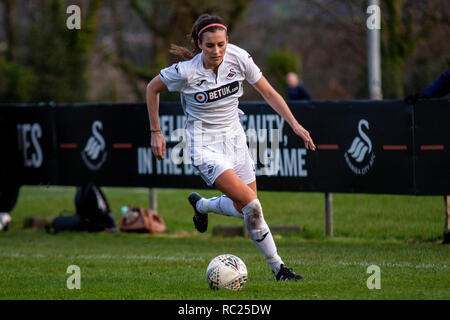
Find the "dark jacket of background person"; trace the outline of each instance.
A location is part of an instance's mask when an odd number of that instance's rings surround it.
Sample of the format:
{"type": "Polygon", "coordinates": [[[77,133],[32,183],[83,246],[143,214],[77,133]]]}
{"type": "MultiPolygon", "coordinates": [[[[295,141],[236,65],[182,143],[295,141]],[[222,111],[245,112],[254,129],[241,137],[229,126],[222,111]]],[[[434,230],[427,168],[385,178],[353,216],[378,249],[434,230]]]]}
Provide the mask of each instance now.
{"type": "Polygon", "coordinates": [[[309,92],[302,86],[298,76],[295,72],[290,72],[286,74],[287,94],[287,100],[311,100],[311,98],[309,92]]]}
{"type": "Polygon", "coordinates": [[[450,70],[447,70],[447,71],[440,75],[440,77],[433,82],[430,86],[421,92],[424,95],[430,98],[437,98],[445,96],[446,94],[450,93],[450,70]]]}
{"type": "Polygon", "coordinates": [[[295,86],[297,87],[288,87],[287,90],[287,96],[288,100],[311,100],[311,98],[309,93],[305,88],[300,85],[295,86]]]}
{"type": "Polygon", "coordinates": [[[430,86],[421,92],[410,95],[405,98],[405,102],[409,104],[414,104],[418,99],[422,99],[439,98],[444,96],[450,93],[450,70],[448,70],[439,76],[430,86]]]}

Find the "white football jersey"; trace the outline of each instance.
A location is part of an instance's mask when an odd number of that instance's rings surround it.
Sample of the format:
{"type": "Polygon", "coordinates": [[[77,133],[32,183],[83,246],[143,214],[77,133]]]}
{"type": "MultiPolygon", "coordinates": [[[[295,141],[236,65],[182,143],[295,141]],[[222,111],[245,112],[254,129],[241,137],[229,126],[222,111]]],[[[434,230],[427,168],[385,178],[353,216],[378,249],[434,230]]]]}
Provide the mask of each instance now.
{"type": "Polygon", "coordinates": [[[202,53],[200,53],[190,60],[177,63],[160,71],[160,79],[165,83],[169,91],[176,91],[181,93],[181,103],[186,116],[187,126],[195,121],[201,121],[203,129],[220,129],[231,127],[232,123],[239,119],[238,114],[239,97],[243,95],[243,87],[242,82],[245,80],[251,84],[255,83],[260,79],[262,75],[261,71],[255,63],[250,55],[244,50],[233,44],[228,44],[226,50],[223,60],[218,69],[217,75],[210,69],[205,69],[202,60],[202,53]]]}

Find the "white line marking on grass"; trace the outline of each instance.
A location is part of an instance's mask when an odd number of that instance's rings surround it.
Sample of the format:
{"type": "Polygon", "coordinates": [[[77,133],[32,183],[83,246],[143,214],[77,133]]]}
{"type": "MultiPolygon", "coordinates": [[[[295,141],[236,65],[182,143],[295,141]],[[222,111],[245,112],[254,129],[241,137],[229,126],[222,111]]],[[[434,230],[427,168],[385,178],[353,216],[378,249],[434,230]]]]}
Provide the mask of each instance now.
{"type": "MultiPolygon", "coordinates": [[[[367,267],[371,265],[377,265],[381,267],[404,268],[427,269],[435,269],[440,270],[449,268],[449,266],[445,264],[415,264],[408,262],[397,262],[399,263],[385,262],[381,263],[377,262],[356,262],[332,261],[327,263],[331,265],[348,266],[356,266],[367,267]]],[[[323,262],[308,262],[291,260],[290,262],[297,263],[301,265],[310,265],[323,264],[323,262]]]]}
{"type": "MultiPolygon", "coordinates": [[[[142,255],[122,255],[100,254],[90,254],[86,255],[84,254],[76,255],[51,254],[47,255],[38,253],[29,255],[20,253],[0,253],[0,257],[15,258],[32,258],[39,259],[54,258],[77,259],[84,259],[88,260],[95,259],[103,259],[107,260],[112,259],[117,259],[154,261],[177,262],[206,262],[210,259],[201,257],[166,256],[142,255]]],[[[381,267],[404,268],[427,269],[436,269],[440,270],[449,268],[449,266],[445,264],[415,264],[408,262],[399,262],[395,263],[389,262],[385,262],[381,263],[377,262],[360,262],[330,261],[329,264],[343,266],[357,266],[366,267],[375,264],[381,267]]],[[[323,264],[323,262],[310,262],[290,260],[290,262],[302,265],[310,265],[323,264]]]]}
{"type": "Polygon", "coordinates": [[[186,257],[164,256],[142,255],[124,255],[126,256],[118,255],[102,254],[80,255],[74,254],[76,255],[51,254],[47,255],[41,254],[30,254],[32,255],[17,253],[0,253],[0,257],[13,258],[33,258],[37,259],[48,258],[55,258],[78,259],[88,259],[86,260],[95,259],[118,259],[137,260],[156,261],[175,262],[173,261],[186,262],[200,262],[208,261],[208,258],[196,257],[186,257]]]}
{"type": "MultiPolygon", "coordinates": [[[[380,266],[387,267],[413,268],[420,269],[447,269],[448,267],[447,265],[433,264],[414,264],[407,262],[392,263],[390,262],[385,262],[381,263],[376,263],[376,264],[380,266]]],[[[360,265],[358,266],[366,267],[375,264],[375,263],[369,262],[356,262],[352,263],[344,262],[337,262],[336,264],[345,266],[354,265],[360,265]]]]}

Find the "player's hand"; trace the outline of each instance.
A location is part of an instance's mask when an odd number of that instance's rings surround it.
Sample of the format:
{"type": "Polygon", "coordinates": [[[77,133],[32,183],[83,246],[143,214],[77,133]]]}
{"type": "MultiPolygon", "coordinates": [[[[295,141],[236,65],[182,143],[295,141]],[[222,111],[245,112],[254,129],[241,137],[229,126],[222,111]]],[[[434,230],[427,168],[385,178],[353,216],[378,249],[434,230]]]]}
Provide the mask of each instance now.
{"type": "Polygon", "coordinates": [[[158,160],[164,160],[164,156],[166,152],[166,142],[160,130],[157,132],[151,132],[151,145],[152,151],[155,156],[158,160]]]}
{"type": "Polygon", "coordinates": [[[300,125],[294,129],[294,132],[304,140],[305,146],[306,149],[309,150],[315,151],[316,147],[308,131],[300,125]]]}

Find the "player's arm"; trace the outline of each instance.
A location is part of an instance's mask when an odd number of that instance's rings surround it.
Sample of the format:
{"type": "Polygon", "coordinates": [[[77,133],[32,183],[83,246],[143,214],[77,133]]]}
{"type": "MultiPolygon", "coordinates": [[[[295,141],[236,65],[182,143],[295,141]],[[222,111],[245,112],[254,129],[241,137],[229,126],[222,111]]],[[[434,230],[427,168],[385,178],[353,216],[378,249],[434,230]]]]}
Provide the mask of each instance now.
{"type": "Polygon", "coordinates": [[[168,91],[167,87],[158,75],[149,82],[146,89],[146,96],[147,108],[149,116],[151,135],[151,144],[152,150],[157,159],[162,160],[164,159],[164,155],[166,151],[166,143],[163,136],[161,132],[159,120],[159,96],[160,92],[168,91]]]}
{"type": "Polygon", "coordinates": [[[252,84],[254,88],[258,91],[267,103],[288,123],[296,134],[302,138],[305,144],[306,149],[315,150],[316,148],[312,139],[308,131],[300,125],[293,115],[285,101],[281,96],[270,84],[264,76],[262,76],[257,82],[252,84]]]}

